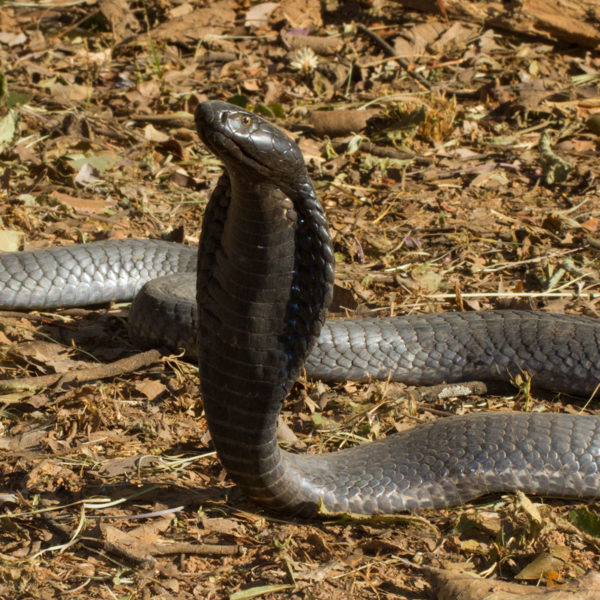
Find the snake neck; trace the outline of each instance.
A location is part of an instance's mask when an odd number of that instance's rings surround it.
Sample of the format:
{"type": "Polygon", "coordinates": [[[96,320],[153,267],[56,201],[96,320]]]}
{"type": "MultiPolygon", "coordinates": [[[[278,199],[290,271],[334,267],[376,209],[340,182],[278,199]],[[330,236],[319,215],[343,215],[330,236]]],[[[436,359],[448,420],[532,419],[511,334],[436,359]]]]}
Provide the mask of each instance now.
{"type": "Polygon", "coordinates": [[[219,185],[208,206],[200,242],[198,280],[199,336],[199,364],[203,402],[211,435],[220,459],[231,476],[256,501],[276,507],[279,499],[268,490],[278,489],[284,469],[276,438],[277,419],[282,402],[295,380],[321,329],[331,297],[333,280],[333,256],[331,242],[321,208],[309,180],[297,197],[291,198],[273,184],[253,181],[239,176],[231,179],[228,202],[226,181],[219,185]]]}

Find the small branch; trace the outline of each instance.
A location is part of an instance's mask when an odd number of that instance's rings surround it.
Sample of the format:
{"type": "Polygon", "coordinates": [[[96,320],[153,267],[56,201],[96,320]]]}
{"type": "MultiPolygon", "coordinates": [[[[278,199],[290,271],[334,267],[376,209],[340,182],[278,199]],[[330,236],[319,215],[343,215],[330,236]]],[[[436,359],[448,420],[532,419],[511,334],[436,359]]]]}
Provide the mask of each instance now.
{"type": "MultiPolygon", "coordinates": [[[[498,298],[504,299],[523,298],[567,298],[587,300],[593,300],[600,297],[600,293],[574,292],[478,292],[460,293],[461,298],[481,299],[498,298]]],[[[427,299],[441,300],[456,299],[456,293],[446,293],[444,294],[435,294],[427,295],[427,299]]]]}
{"type": "Polygon", "coordinates": [[[12,379],[0,381],[0,390],[37,389],[57,384],[62,385],[75,381],[80,383],[94,380],[111,378],[140,369],[157,362],[162,358],[158,350],[153,349],[111,363],[98,365],[66,373],[61,373],[41,376],[12,379]]]}
{"type": "MultiPolygon", "coordinates": [[[[425,157],[417,156],[413,154],[385,146],[380,146],[364,139],[360,144],[360,149],[379,157],[396,159],[401,160],[409,160],[413,161],[417,164],[426,165],[430,165],[433,161],[433,159],[425,157]]],[[[348,147],[348,142],[344,141],[345,142],[332,142],[334,150],[337,152],[345,152],[348,147]]]]}
{"type": "Polygon", "coordinates": [[[188,127],[193,124],[193,115],[182,111],[175,113],[170,113],[159,115],[154,115],[134,114],[127,117],[130,120],[139,122],[154,123],[176,127],[188,127]]]}
{"type": "Polygon", "coordinates": [[[243,552],[243,547],[238,545],[224,544],[198,544],[183,542],[175,542],[173,543],[166,543],[156,544],[152,550],[152,554],[159,556],[174,554],[187,554],[206,555],[229,556],[238,555],[243,552]]]}
{"type": "Polygon", "coordinates": [[[418,402],[432,402],[447,398],[451,398],[475,395],[484,395],[488,393],[489,389],[487,383],[480,381],[470,381],[458,383],[433,385],[410,391],[409,395],[418,402]]]}
{"type": "Polygon", "coordinates": [[[581,246],[575,248],[554,252],[524,260],[507,263],[491,267],[485,267],[480,270],[484,272],[496,272],[504,269],[527,264],[531,264],[541,262],[548,259],[575,253],[586,249],[586,246],[581,246]]]}

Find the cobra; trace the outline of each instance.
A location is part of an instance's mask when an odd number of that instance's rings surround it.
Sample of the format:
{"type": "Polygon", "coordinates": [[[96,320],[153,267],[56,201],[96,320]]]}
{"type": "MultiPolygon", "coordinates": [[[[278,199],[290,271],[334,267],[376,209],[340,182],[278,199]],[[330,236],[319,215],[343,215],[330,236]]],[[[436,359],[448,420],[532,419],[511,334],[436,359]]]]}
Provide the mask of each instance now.
{"type": "Polygon", "coordinates": [[[210,199],[203,222],[199,251],[163,241],[124,240],[0,255],[0,306],[16,308],[62,306],[131,298],[145,282],[131,309],[132,336],[183,347],[198,354],[203,406],[216,451],[229,476],[255,501],[271,509],[308,515],[319,510],[382,513],[462,503],[488,493],[519,490],[548,496],[597,497],[600,493],[600,417],[547,413],[482,413],[440,419],[352,449],[318,455],[300,455],[281,450],[275,437],[280,407],[303,367],[309,376],[334,381],[350,378],[388,378],[416,385],[477,379],[506,381],[523,370],[532,376],[533,385],[583,396],[592,396],[600,380],[600,326],[596,320],[576,316],[514,311],[467,312],[378,319],[325,319],[334,281],[334,255],[327,223],[298,147],[283,132],[256,115],[223,102],[213,101],[199,104],[194,117],[201,140],[225,164],[225,171],[210,199]]]}

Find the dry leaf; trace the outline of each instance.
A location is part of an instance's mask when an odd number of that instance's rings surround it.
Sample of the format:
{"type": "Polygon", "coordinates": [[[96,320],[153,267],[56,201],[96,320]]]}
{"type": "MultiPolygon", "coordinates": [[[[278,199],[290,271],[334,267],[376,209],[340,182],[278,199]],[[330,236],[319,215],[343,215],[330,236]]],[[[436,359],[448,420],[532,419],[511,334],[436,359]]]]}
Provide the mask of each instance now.
{"type": "Polygon", "coordinates": [[[111,198],[84,198],[76,197],[54,190],[50,193],[50,197],[54,199],[58,202],[66,205],[77,211],[82,211],[97,214],[104,214],[108,208],[114,207],[115,203],[111,198]]]}
{"type": "Polygon", "coordinates": [[[543,552],[537,556],[534,560],[524,567],[515,577],[517,580],[538,580],[550,572],[560,572],[563,568],[565,564],[564,559],[549,552],[543,552]]]}
{"type": "Polygon", "coordinates": [[[110,23],[117,42],[118,42],[140,31],[141,27],[132,10],[126,0],[100,0],[99,7],[103,14],[110,23]]]}
{"type": "Polygon", "coordinates": [[[20,231],[10,230],[0,230],[0,251],[5,252],[11,252],[18,251],[21,247],[22,242],[24,238],[24,234],[20,231]]]}
{"type": "Polygon", "coordinates": [[[402,35],[397,37],[394,42],[394,49],[396,54],[401,57],[412,57],[422,55],[426,50],[428,45],[433,43],[438,37],[447,27],[446,23],[439,21],[434,21],[416,25],[410,29],[402,32],[402,35]]]}
{"type": "Polygon", "coordinates": [[[211,2],[210,7],[196,9],[192,12],[163,23],[153,29],[153,39],[170,41],[178,44],[188,41],[197,41],[210,34],[218,35],[232,30],[236,17],[233,0],[220,0],[215,2],[211,2]]]}
{"type": "Polygon", "coordinates": [[[320,28],[323,24],[321,13],[321,0],[281,0],[281,8],[284,15],[292,28],[306,28],[308,31],[320,28]]]}
{"type": "Polygon", "coordinates": [[[150,401],[155,400],[159,396],[166,390],[166,386],[158,381],[150,379],[145,379],[135,384],[135,388],[141,393],[146,396],[150,401]]]}
{"type": "Polygon", "coordinates": [[[279,7],[279,3],[275,2],[264,2],[250,7],[246,14],[245,21],[245,27],[255,27],[257,28],[267,24],[273,12],[279,7]]]}
{"type": "Polygon", "coordinates": [[[81,167],[78,173],[74,179],[74,182],[78,184],[83,186],[94,185],[102,181],[98,176],[100,172],[88,163],[84,163],[81,167]]]}
{"type": "Polygon", "coordinates": [[[368,120],[380,111],[373,109],[368,110],[346,110],[324,111],[313,111],[311,114],[311,121],[316,133],[321,136],[329,136],[333,137],[346,135],[353,132],[358,132],[365,128],[368,120]]]}
{"type": "Polygon", "coordinates": [[[0,44],[4,44],[13,47],[25,44],[28,40],[27,36],[23,33],[13,33],[0,31],[0,44]]]}
{"type": "Polygon", "coordinates": [[[157,130],[153,125],[149,124],[144,128],[144,137],[149,141],[159,143],[167,142],[170,138],[170,136],[164,132],[157,130]]]}

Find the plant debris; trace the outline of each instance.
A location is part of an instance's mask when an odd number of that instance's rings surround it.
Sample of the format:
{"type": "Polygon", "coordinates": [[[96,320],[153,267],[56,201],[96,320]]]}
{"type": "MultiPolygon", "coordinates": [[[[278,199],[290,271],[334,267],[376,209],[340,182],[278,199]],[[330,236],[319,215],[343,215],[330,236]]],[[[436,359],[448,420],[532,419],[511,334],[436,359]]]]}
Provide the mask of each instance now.
{"type": "MultiPolygon", "coordinates": [[[[222,167],[198,141],[191,116],[199,101],[225,99],[271,118],[299,142],[331,226],[337,260],[335,313],[364,316],[512,307],[600,316],[600,137],[600,63],[597,14],[588,0],[557,23],[554,0],[530,1],[499,19],[485,13],[493,3],[431,2],[436,12],[420,13],[392,1],[351,2],[283,0],[279,2],[77,0],[73,2],[5,2],[0,13],[0,249],[28,249],[125,237],[159,238],[197,245],[202,214],[222,167]],[[526,21],[542,4],[550,6],[547,20],[526,21]],[[573,26],[586,8],[586,27],[573,26]]],[[[209,444],[195,366],[183,357],[136,348],[126,335],[127,304],[44,312],[0,312],[0,599],[222,598],[483,598],[494,590],[503,597],[598,598],[599,503],[495,495],[464,506],[387,519],[331,515],[308,521],[270,514],[249,502],[228,479],[209,444]]],[[[597,403],[531,390],[525,373],[507,391],[488,390],[479,382],[422,391],[386,381],[327,385],[301,379],[282,409],[286,446],[302,452],[334,451],[445,416],[483,410],[522,410],[598,414],[597,403]]]]}

